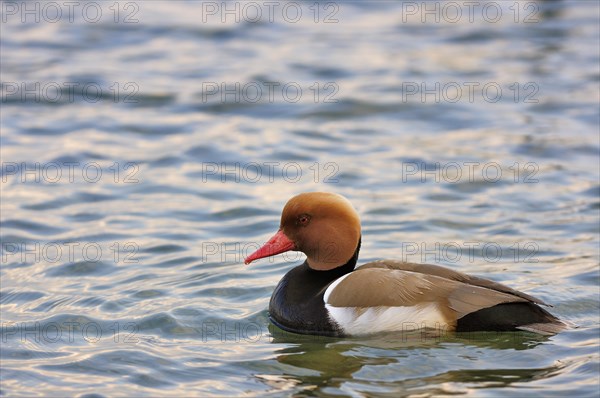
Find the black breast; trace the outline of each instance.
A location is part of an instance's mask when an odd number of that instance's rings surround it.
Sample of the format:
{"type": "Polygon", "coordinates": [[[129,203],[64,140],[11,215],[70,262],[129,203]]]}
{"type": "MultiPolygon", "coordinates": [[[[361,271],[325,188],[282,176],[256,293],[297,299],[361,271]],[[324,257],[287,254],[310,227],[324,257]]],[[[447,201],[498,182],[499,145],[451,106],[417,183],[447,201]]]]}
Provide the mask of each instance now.
{"type": "Polygon", "coordinates": [[[271,297],[269,308],[269,315],[272,322],[280,328],[295,333],[335,336],[342,335],[336,323],[330,320],[322,298],[326,289],[333,281],[346,274],[353,271],[357,261],[360,245],[360,241],[355,254],[345,265],[326,271],[317,271],[309,268],[307,262],[290,270],[281,280],[276,287],[271,297]]]}

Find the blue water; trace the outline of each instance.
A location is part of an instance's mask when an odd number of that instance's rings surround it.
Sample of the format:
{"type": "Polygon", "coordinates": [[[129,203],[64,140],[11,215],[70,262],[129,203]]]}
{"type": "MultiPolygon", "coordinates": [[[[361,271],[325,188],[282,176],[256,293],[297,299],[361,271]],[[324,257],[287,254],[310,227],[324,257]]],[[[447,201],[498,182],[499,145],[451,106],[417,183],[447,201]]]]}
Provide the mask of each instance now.
{"type": "Polygon", "coordinates": [[[271,6],[258,2],[139,1],[82,3],[69,10],[63,3],[1,2],[1,54],[1,337],[0,396],[416,396],[598,396],[600,357],[599,257],[600,192],[599,175],[600,28],[597,1],[463,2],[279,2],[271,6]],[[416,332],[342,339],[293,335],[268,324],[267,304],[276,282],[303,257],[290,253],[244,266],[243,258],[276,232],[282,205],[296,193],[316,190],[335,191],[349,198],[362,216],[363,244],[360,262],[383,258],[435,263],[496,280],[552,303],[550,311],[571,324],[570,329],[549,338],[529,333],[481,333],[432,337],[416,332]]]}

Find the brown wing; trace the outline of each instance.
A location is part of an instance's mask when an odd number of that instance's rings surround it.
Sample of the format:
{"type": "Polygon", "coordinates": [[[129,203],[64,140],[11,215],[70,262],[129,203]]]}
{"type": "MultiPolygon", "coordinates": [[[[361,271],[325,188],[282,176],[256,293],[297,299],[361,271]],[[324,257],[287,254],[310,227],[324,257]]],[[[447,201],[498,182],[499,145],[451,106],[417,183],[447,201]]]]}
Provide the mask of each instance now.
{"type": "Polygon", "coordinates": [[[535,297],[513,289],[500,283],[495,282],[487,279],[472,276],[440,266],[435,265],[411,263],[393,260],[379,260],[362,265],[359,269],[380,268],[380,269],[401,270],[413,272],[428,275],[434,275],[449,280],[457,281],[469,285],[476,286],[516,296],[533,303],[550,306],[541,300],[535,297]]]}
{"type": "Polygon", "coordinates": [[[437,276],[409,271],[372,267],[365,268],[361,268],[349,274],[334,287],[326,298],[326,303],[335,307],[353,307],[357,308],[378,307],[416,307],[432,303],[442,312],[449,322],[453,322],[467,314],[502,303],[515,302],[524,302],[529,301],[518,296],[437,276]]]}

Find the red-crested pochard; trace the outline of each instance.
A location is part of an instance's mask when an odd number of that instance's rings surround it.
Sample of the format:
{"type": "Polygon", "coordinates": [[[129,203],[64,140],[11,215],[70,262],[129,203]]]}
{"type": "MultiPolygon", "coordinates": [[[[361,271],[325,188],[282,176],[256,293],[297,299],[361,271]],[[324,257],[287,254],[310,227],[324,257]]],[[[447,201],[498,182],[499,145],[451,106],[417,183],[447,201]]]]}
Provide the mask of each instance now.
{"type": "Polygon", "coordinates": [[[281,280],[275,289],[270,300],[269,313],[272,322],[284,330],[297,333],[341,336],[421,329],[433,329],[447,331],[508,331],[520,329],[545,334],[555,334],[566,326],[561,321],[538,305],[547,305],[541,300],[496,282],[464,274],[441,266],[410,263],[392,260],[383,260],[367,263],[355,270],[361,243],[361,229],[359,216],[347,199],[337,194],[322,192],[301,193],[288,201],[283,210],[279,230],[266,244],[245,259],[245,263],[291,250],[303,252],[307,257],[305,262],[289,271],[281,280]]]}

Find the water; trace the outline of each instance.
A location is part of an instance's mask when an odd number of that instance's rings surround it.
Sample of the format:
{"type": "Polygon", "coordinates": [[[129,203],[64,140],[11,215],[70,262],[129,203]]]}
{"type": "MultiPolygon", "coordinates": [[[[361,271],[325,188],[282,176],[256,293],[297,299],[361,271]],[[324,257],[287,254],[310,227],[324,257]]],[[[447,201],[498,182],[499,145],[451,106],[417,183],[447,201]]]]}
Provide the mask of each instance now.
{"type": "Polygon", "coordinates": [[[98,2],[73,6],[73,17],[62,3],[2,2],[2,138],[1,394],[5,396],[446,396],[597,396],[599,362],[599,36],[598,3],[580,1],[476,2],[471,11],[464,3],[379,2],[277,3],[272,14],[264,3],[228,3],[229,15],[219,2],[98,2]],[[347,195],[363,217],[363,246],[360,263],[383,257],[437,263],[502,282],[554,304],[550,310],[574,327],[551,338],[527,333],[486,333],[432,337],[411,333],[344,339],[292,335],[268,324],[266,307],[273,288],[286,271],[303,260],[300,255],[280,256],[244,267],[241,260],[276,231],[281,208],[292,194],[325,189],[347,195]]]}

